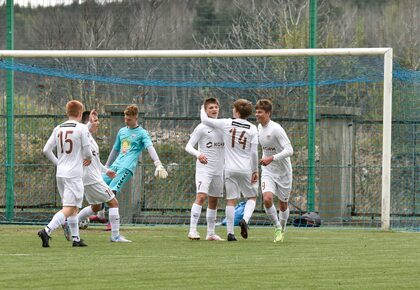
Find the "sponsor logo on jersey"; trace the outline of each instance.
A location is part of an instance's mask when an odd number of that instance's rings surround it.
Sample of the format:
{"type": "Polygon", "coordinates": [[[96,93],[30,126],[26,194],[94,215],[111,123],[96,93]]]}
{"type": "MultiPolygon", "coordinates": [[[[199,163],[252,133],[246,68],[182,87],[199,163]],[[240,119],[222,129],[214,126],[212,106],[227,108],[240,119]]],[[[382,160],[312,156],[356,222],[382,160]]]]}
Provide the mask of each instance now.
{"type": "Polygon", "coordinates": [[[212,131],[213,130],[209,130],[208,133],[211,133],[212,131]]]}
{"type": "Polygon", "coordinates": [[[208,142],[206,145],[207,148],[211,148],[213,145],[213,143],[212,142],[208,142]]]}
{"type": "Polygon", "coordinates": [[[248,124],[243,124],[239,122],[235,121],[232,121],[232,126],[239,127],[247,129],[250,129],[250,125],[248,124]]]}
{"type": "Polygon", "coordinates": [[[75,127],[78,125],[75,123],[64,123],[59,126],[61,127],[75,127]]]}
{"type": "Polygon", "coordinates": [[[268,151],[275,151],[277,150],[273,147],[271,147],[263,146],[263,150],[268,151]]]}
{"type": "Polygon", "coordinates": [[[215,142],[214,145],[216,148],[223,148],[224,146],[224,142],[215,142]]]}
{"type": "Polygon", "coordinates": [[[267,135],[266,138],[269,139],[271,138],[271,135],[267,135]]]}

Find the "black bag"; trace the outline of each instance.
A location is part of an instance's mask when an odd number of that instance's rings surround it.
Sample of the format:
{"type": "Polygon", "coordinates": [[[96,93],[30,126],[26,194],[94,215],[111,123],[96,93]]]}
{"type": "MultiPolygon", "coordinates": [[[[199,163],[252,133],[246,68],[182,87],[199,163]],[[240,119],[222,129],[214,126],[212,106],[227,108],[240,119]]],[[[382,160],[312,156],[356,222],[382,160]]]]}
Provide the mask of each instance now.
{"type": "Polygon", "coordinates": [[[306,213],[301,216],[297,218],[293,221],[293,225],[296,227],[320,227],[321,225],[321,219],[319,215],[317,213],[313,212],[308,212],[310,213],[306,213]]]}

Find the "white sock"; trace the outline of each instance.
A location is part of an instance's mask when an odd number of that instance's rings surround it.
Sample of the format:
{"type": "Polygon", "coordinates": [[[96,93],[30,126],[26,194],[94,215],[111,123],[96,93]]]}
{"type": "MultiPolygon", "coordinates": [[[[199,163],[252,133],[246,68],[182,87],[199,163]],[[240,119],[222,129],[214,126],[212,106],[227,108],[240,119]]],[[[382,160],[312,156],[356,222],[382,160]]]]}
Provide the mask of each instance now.
{"type": "Polygon", "coordinates": [[[119,236],[120,222],[119,208],[109,208],[109,219],[111,226],[111,233],[112,237],[116,237],[119,236]]]}
{"type": "Polygon", "coordinates": [[[78,213],[78,217],[79,221],[83,221],[87,219],[90,216],[95,214],[96,213],[92,210],[91,206],[88,206],[84,208],[78,213]]]}
{"type": "Polygon", "coordinates": [[[73,215],[75,216],[69,216],[67,219],[68,224],[70,229],[71,234],[73,238],[73,241],[80,241],[79,230],[79,226],[78,222],[79,220],[77,215],[73,215]]]}
{"type": "Polygon", "coordinates": [[[265,211],[269,216],[273,223],[276,228],[280,228],[281,227],[278,215],[277,216],[277,211],[274,205],[273,205],[268,209],[264,207],[265,211]]]}
{"type": "Polygon", "coordinates": [[[217,209],[211,209],[207,208],[206,216],[207,226],[207,235],[211,235],[215,234],[215,223],[217,215],[217,209]]]}
{"type": "Polygon", "coordinates": [[[280,224],[282,228],[283,231],[285,231],[287,222],[289,215],[289,208],[287,208],[287,210],[283,212],[280,209],[279,214],[280,224]]]}
{"type": "Polygon", "coordinates": [[[45,228],[45,230],[49,236],[52,232],[60,226],[63,225],[66,219],[65,215],[60,211],[55,214],[52,219],[49,223],[45,228]]]}
{"type": "Polygon", "coordinates": [[[228,233],[234,234],[234,223],[235,207],[233,206],[226,206],[225,212],[226,216],[227,233],[230,234],[228,233]]]}
{"type": "Polygon", "coordinates": [[[195,202],[192,206],[191,210],[190,227],[190,231],[196,231],[197,229],[197,225],[201,214],[202,208],[203,207],[197,204],[195,202]]]}
{"type": "Polygon", "coordinates": [[[105,218],[105,208],[101,209],[100,211],[98,211],[96,215],[100,218],[105,218]]]}
{"type": "Polygon", "coordinates": [[[256,201],[251,199],[248,199],[245,206],[244,210],[244,214],[243,219],[247,222],[245,223],[249,223],[249,221],[255,209],[256,203],[256,201]]]}

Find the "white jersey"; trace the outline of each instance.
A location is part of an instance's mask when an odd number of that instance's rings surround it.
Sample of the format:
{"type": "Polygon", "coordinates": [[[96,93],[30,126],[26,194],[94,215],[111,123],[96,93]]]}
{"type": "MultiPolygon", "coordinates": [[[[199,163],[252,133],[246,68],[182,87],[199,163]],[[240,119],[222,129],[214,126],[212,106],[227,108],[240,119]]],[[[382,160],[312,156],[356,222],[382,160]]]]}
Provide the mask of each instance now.
{"type": "Polygon", "coordinates": [[[68,120],[55,128],[53,132],[49,138],[45,147],[54,149],[55,147],[57,150],[57,169],[56,176],[68,178],[79,177],[81,178],[83,174],[83,158],[82,151],[84,146],[90,146],[89,138],[90,134],[87,126],[76,121],[72,120],[68,120]]]}
{"type": "Polygon", "coordinates": [[[225,146],[225,170],[230,171],[251,171],[256,170],[255,166],[252,162],[252,154],[257,155],[258,137],[258,132],[256,126],[243,119],[215,119],[207,118],[206,114],[202,114],[203,121],[210,126],[222,130],[223,134],[223,139],[225,146]]]}
{"type": "Polygon", "coordinates": [[[197,157],[201,154],[205,155],[208,161],[208,164],[202,164],[197,158],[196,165],[196,173],[207,173],[219,175],[222,175],[224,166],[224,148],[223,135],[221,131],[217,129],[207,126],[201,123],[196,127],[191,135],[186,148],[187,152],[197,157]],[[198,150],[195,150],[194,147],[198,142],[198,150]]]}
{"type": "Polygon", "coordinates": [[[88,185],[103,181],[102,180],[102,173],[106,173],[106,168],[102,165],[99,156],[99,147],[97,143],[94,138],[90,135],[90,139],[89,137],[90,142],[91,150],[93,157],[90,165],[83,168],[83,183],[84,185],[88,185]]]}
{"type": "MultiPolygon", "coordinates": [[[[270,120],[266,126],[258,125],[259,141],[261,145],[263,153],[263,157],[272,156],[278,154],[283,151],[286,147],[292,150],[290,141],[284,129],[279,124],[275,122],[270,120]]],[[[262,175],[266,174],[276,179],[280,180],[284,182],[288,182],[292,177],[292,168],[291,164],[290,157],[288,156],[284,158],[275,158],[279,156],[277,155],[274,159],[269,165],[265,166],[261,166],[262,170],[262,175]]]]}

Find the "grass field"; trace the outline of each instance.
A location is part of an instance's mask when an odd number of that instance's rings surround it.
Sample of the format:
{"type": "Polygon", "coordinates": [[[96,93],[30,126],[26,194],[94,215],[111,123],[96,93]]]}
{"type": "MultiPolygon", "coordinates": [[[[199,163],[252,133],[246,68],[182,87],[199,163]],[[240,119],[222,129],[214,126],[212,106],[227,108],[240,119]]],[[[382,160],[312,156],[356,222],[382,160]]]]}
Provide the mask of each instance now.
{"type": "MultiPolygon", "coordinates": [[[[243,240],[236,229],[239,242],[223,242],[189,241],[186,237],[188,228],[184,226],[156,227],[124,227],[121,232],[134,243],[118,244],[108,242],[109,233],[96,226],[80,232],[89,246],[85,248],[74,248],[64,239],[61,229],[55,232],[48,248],[41,248],[41,242],[36,233],[40,227],[28,226],[0,225],[0,289],[389,289],[420,289],[420,233],[387,232],[347,229],[298,229],[289,227],[284,243],[276,244],[272,242],[272,227],[251,227],[249,240],[243,240]]],[[[217,228],[217,232],[224,235],[226,228],[217,228]]],[[[200,228],[203,236],[206,229],[200,228]]]]}

